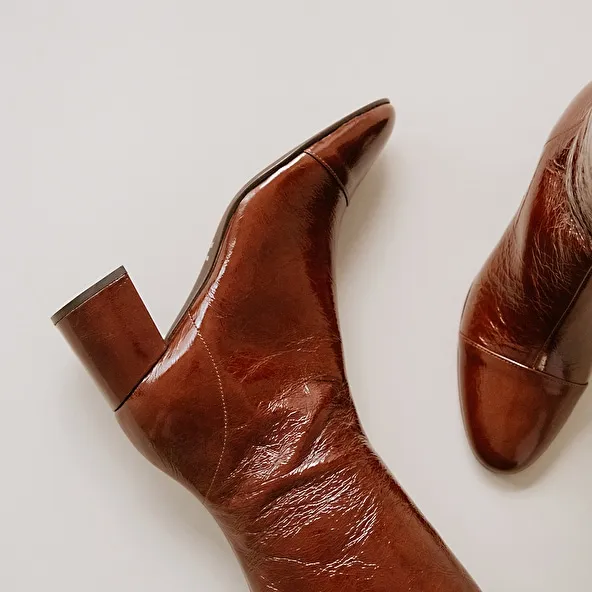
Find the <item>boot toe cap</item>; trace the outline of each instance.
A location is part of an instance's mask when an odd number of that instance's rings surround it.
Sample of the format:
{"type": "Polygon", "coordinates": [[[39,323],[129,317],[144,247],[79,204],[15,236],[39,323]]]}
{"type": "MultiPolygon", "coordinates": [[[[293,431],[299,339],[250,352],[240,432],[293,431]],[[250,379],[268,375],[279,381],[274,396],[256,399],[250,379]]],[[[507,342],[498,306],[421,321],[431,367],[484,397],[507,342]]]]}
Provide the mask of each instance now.
{"type": "Polygon", "coordinates": [[[527,467],[541,455],[560,430],[586,386],[568,382],[518,364],[495,354],[461,336],[459,348],[459,382],[461,401],[466,430],[473,449],[479,461],[491,470],[503,472],[517,472],[527,467]]]}
{"type": "Polygon", "coordinates": [[[307,151],[330,169],[345,190],[347,194],[351,195],[364,177],[383,148],[392,132],[395,119],[395,112],[391,103],[386,100],[378,103],[374,107],[358,115],[312,146],[307,151]]]}

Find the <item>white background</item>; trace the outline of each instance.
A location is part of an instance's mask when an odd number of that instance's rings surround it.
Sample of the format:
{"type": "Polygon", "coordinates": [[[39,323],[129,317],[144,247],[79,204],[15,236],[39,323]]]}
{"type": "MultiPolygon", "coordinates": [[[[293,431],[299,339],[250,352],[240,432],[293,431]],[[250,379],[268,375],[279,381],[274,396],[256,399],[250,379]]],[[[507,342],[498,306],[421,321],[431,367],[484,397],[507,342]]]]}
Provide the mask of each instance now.
{"type": "Polygon", "coordinates": [[[527,186],[548,132],[570,100],[592,76],[590,46],[592,6],[587,0],[401,1],[198,2],[194,0],[0,0],[0,251],[2,276],[0,558],[1,591],[119,592],[247,591],[240,569],[213,520],[187,492],[147,464],[127,442],[103,400],[48,318],[66,301],[120,264],[125,264],[161,330],[166,331],[190,291],[225,205],[246,180],[287,150],[349,112],[377,98],[389,95],[399,114],[391,143],[356,195],[344,221],[337,256],[338,299],[350,382],[363,423],[376,449],[485,592],[577,592],[590,590],[592,507],[592,393],[587,393],[556,443],[535,468],[515,477],[494,477],[475,463],[464,438],[457,398],[456,369],[457,322],[468,285],[512,216],[527,186]]]}

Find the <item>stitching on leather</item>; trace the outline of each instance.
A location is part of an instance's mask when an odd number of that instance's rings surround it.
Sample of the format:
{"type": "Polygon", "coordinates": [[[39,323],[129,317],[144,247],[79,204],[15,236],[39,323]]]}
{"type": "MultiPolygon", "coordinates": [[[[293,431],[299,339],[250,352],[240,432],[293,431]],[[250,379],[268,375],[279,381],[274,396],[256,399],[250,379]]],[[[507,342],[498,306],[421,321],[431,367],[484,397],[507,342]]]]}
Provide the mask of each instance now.
{"type": "Polygon", "coordinates": [[[213,367],[217,378],[222,404],[224,415],[224,437],[222,447],[214,475],[213,476],[209,487],[205,496],[205,500],[207,501],[215,481],[218,475],[227,444],[228,434],[228,415],[225,396],[221,377],[216,363],[211,351],[191,314],[188,315],[196,329],[198,336],[205,348],[211,361],[213,367]]]}
{"type": "Polygon", "coordinates": [[[552,381],[564,385],[580,387],[587,387],[588,383],[578,383],[559,378],[517,362],[494,352],[482,345],[477,343],[465,335],[461,332],[459,332],[461,338],[467,343],[502,362],[515,368],[519,368],[533,373],[543,379],[552,381]]]}
{"type": "Polygon", "coordinates": [[[349,205],[349,197],[346,189],[344,185],[338,176],[329,164],[322,158],[315,153],[310,149],[306,149],[303,153],[307,154],[319,162],[332,176],[336,181],[341,189],[344,195],[347,205],[349,205]]]}

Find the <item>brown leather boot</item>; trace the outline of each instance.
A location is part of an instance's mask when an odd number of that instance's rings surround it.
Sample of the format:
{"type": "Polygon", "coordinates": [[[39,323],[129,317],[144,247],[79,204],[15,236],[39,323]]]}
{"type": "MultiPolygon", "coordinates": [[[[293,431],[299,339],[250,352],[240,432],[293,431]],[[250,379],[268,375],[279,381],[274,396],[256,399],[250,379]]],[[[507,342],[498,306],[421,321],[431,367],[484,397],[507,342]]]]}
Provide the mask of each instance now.
{"type": "Polygon", "coordinates": [[[474,450],[480,461],[489,468],[501,471],[518,471],[536,460],[558,433],[584,390],[590,374],[592,359],[592,285],[589,278],[592,264],[592,84],[584,89],[571,104],[550,135],[528,192],[517,213],[470,289],[461,322],[459,356],[459,379],[465,425],[474,450]]]}
{"type": "Polygon", "coordinates": [[[370,449],[359,423],[346,380],[333,290],[332,251],[334,231],[341,212],[389,137],[395,118],[389,101],[379,101],[346,118],[301,146],[264,171],[238,194],[221,226],[198,284],[166,341],[161,338],[125,271],[120,269],[56,314],[54,320],[99,382],[129,438],[149,460],[190,489],[214,515],[239,557],[252,590],[259,592],[385,592],[474,592],[477,587],[370,449]]]}

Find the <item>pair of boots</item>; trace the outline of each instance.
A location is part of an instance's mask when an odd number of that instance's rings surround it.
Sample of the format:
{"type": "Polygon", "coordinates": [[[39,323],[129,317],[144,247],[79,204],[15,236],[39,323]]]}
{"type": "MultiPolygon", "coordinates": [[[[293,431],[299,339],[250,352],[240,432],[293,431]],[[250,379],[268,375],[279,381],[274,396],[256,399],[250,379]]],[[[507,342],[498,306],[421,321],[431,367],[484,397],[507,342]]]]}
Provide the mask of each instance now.
{"type": "MultiPolygon", "coordinates": [[[[394,123],[394,110],[386,99],[357,111],[288,153],[249,182],[232,202],[218,230],[196,286],[165,340],[161,337],[123,267],[118,269],[65,306],[53,319],[101,387],[128,437],[151,462],[190,489],[217,519],[240,561],[253,592],[474,592],[480,590],[372,451],[363,433],[348,389],[334,299],[332,265],[334,231],[346,204],[387,141],[394,123]]],[[[582,352],[586,309],[583,301],[592,249],[585,210],[577,202],[588,179],[583,171],[592,88],[587,89],[565,115],[547,146],[541,164],[522,209],[470,292],[463,318],[460,354],[462,395],[467,426],[476,450],[485,464],[502,469],[516,468],[532,460],[555,433],[582,390],[590,360],[582,352]],[[555,327],[551,338],[545,339],[549,326],[555,327]]]]}

